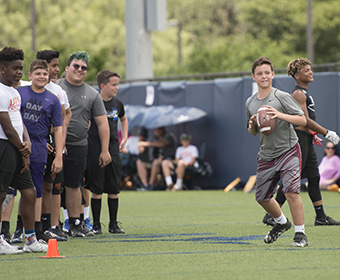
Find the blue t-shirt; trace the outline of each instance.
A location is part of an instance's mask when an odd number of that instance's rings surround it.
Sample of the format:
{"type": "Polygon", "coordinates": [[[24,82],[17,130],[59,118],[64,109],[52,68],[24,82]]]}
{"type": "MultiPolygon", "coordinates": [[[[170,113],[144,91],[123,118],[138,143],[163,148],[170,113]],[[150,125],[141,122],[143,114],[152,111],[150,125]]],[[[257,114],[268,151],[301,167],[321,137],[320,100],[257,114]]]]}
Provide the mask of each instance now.
{"type": "Polygon", "coordinates": [[[47,149],[46,145],[51,124],[55,127],[62,126],[62,110],[61,103],[55,95],[46,90],[42,93],[37,93],[32,90],[30,86],[17,88],[21,97],[21,113],[23,121],[28,131],[32,144],[30,162],[47,163],[47,149]]]}

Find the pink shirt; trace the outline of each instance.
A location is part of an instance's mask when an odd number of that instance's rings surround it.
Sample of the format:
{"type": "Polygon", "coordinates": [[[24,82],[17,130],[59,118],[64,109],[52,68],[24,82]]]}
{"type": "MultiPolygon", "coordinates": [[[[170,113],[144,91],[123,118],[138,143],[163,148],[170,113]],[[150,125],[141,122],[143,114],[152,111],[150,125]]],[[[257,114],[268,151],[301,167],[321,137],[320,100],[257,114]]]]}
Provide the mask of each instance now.
{"type": "Polygon", "coordinates": [[[340,159],[337,155],[333,155],[333,156],[329,158],[326,156],[324,156],[319,166],[320,180],[320,184],[326,185],[323,180],[329,180],[335,178],[340,178],[340,159]]]}

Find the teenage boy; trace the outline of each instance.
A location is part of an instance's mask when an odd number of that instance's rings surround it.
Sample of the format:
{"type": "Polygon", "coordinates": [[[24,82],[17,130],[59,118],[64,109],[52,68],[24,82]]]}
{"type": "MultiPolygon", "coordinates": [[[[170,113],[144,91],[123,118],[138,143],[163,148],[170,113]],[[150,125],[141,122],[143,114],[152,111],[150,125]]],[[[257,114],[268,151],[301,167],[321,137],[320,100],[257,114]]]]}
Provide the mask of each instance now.
{"type": "Polygon", "coordinates": [[[69,227],[68,232],[70,236],[77,237],[94,236],[93,232],[89,231],[86,226],[85,221],[80,218],[82,200],[81,191],[80,189],[83,179],[86,166],[88,145],[87,142],[88,129],[92,116],[97,126],[101,143],[101,150],[99,158],[100,167],[104,167],[111,162],[111,157],[108,150],[109,145],[110,133],[105,108],[103,102],[98,93],[95,89],[84,82],[87,72],[90,57],[86,51],[79,51],[71,54],[67,62],[65,78],[56,81],[67,93],[70,104],[72,115],[67,131],[66,143],[67,153],[64,159],[64,179],[66,206],[69,217],[69,227]]]}
{"type": "Polygon", "coordinates": [[[62,159],[62,153],[64,144],[62,130],[62,111],[61,104],[57,96],[46,90],[45,87],[49,80],[48,66],[46,60],[36,59],[31,63],[29,71],[29,79],[32,81],[31,86],[22,87],[18,88],[22,100],[21,107],[22,118],[30,136],[32,144],[32,152],[30,158],[30,170],[34,184],[37,190],[36,209],[36,228],[37,238],[47,241],[50,237],[61,239],[43,233],[41,222],[42,191],[44,175],[48,157],[47,144],[51,125],[53,126],[55,142],[55,157],[51,165],[51,172],[54,176],[61,172],[63,164],[62,159]]]}
{"type": "MultiPolygon", "coordinates": [[[[41,216],[42,230],[44,234],[47,229],[46,235],[57,238],[59,240],[67,240],[67,236],[59,226],[59,218],[61,199],[60,199],[62,191],[63,171],[56,174],[51,174],[51,168],[53,161],[55,158],[55,149],[53,133],[53,127],[47,144],[48,154],[47,162],[45,169],[44,179],[42,193],[42,214],[41,216]]],[[[63,141],[65,142],[67,128],[71,115],[71,111],[66,93],[61,87],[53,82],[57,79],[59,71],[59,52],[52,50],[44,50],[37,53],[36,58],[45,60],[47,62],[49,71],[49,83],[44,87],[50,92],[57,96],[62,106],[62,113],[63,123],[62,127],[63,141]]],[[[21,237],[23,228],[20,212],[17,218],[17,226],[12,238],[12,243],[21,243],[21,237]]],[[[27,85],[32,85],[31,80],[27,85]]]]}
{"type": "Polygon", "coordinates": [[[119,87],[119,80],[121,76],[116,72],[109,70],[102,70],[97,75],[97,81],[100,91],[100,96],[104,103],[107,113],[107,117],[110,129],[110,139],[109,150],[112,161],[105,167],[100,166],[99,156],[101,151],[101,147],[97,124],[92,120],[88,135],[88,156],[86,176],[86,185],[92,191],[91,206],[93,217],[93,232],[96,234],[102,234],[100,219],[102,199],[102,193],[108,193],[108,201],[107,199],[110,220],[108,229],[109,233],[117,234],[126,232],[119,227],[117,220],[119,201],[120,184],[122,171],[121,159],[119,153],[123,151],[128,137],[128,122],[125,113],[124,106],[121,100],[116,97],[119,87]],[[118,131],[118,118],[120,122],[122,139],[119,144],[118,131]]]}
{"type": "MultiPolygon", "coordinates": [[[[288,65],[287,70],[288,75],[293,77],[296,83],[292,96],[300,106],[306,116],[307,122],[307,126],[299,126],[295,127],[302,153],[301,174],[301,178],[308,178],[308,193],[314,207],[316,215],[315,222],[314,221],[315,226],[321,226],[340,225],[340,221],[337,221],[326,215],[324,211],[322,198],[319,185],[320,177],[318,166],[318,162],[313,142],[319,141],[316,135],[317,133],[322,135],[336,145],[337,145],[340,139],[338,135],[334,132],[325,128],[316,122],[316,116],[314,100],[309,94],[307,89],[310,82],[313,82],[313,73],[310,61],[305,58],[293,59],[288,65]]],[[[282,191],[282,187],[281,185],[277,193],[276,200],[281,206],[285,203],[285,197],[282,191]]],[[[274,225],[275,223],[268,213],[263,217],[263,223],[270,225],[274,225]]]]}
{"type": "Polygon", "coordinates": [[[166,159],[162,161],[162,169],[165,179],[167,186],[167,190],[171,190],[176,191],[183,189],[183,181],[186,169],[189,167],[195,169],[198,167],[197,159],[199,154],[197,147],[191,144],[191,135],[187,133],[183,133],[180,137],[181,145],[176,150],[175,160],[166,159]],[[177,177],[175,186],[173,183],[171,175],[171,170],[174,170],[174,168],[177,177]]]}
{"type": "MultiPolygon", "coordinates": [[[[67,236],[59,226],[61,198],[61,194],[63,191],[62,182],[63,184],[63,171],[54,176],[51,174],[50,169],[52,163],[55,157],[55,148],[53,136],[52,132],[50,139],[53,145],[47,144],[49,152],[43,186],[42,213],[41,219],[44,233],[47,229],[51,235],[55,235],[67,238],[67,236]]],[[[45,60],[47,62],[49,71],[49,83],[44,87],[49,91],[58,97],[62,106],[62,112],[63,122],[62,129],[64,145],[65,144],[67,129],[72,114],[67,95],[65,91],[60,86],[55,83],[58,77],[59,71],[59,52],[55,50],[42,50],[37,53],[36,58],[45,60]]]]}
{"type": "Polygon", "coordinates": [[[281,178],[284,183],[284,187],[283,191],[288,201],[295,228],[294,242],[290,246],[297,247],[304,247],[308,245],[304,227],[304,209],[300,194],[300,171],[301,153],[296,134],[293,125],[306,126],[306,119],[303,112],[300,107],[292,97],[287,93],[272,87],[272,80],[274,76],[273,66],[270,60],[266,57],[260,57],[253,62],[252,67],[252,78],[257,84],[258,92],[247,99],[246,104],[246,113],[248,132],[254,136],[259,134],[260,138],[260,148],[257,161],[256,182],[256,200],[274,219],[276,224],[270,232],[268,232],[263,241],[268,244],[273,243],[284,232],[291,228],[291,223],[283,213],[277,201],[273,198],[276,188],[277,183],[281,178]],[[275,128],[271,134],[267,136],[259,132],[256,120],[256,115],[258,110],[262,105],[266,105],[268,113],[276,122],[275,128]]]}
{"type": "MultiPolygon", "coordinates": [[[[25,230],[25,243],[23,251],[30,252],[47,252],[47,245],[37,241],[34,225],[36,193],[29,169],[29,158],[31,151],[31,144],[28,133],[23,123],[20,111],[21,103],[21,99],[18,91],[13,88],[13,85],[18,83],[22,76],[24,54],[22,50],[10,47],[4,47],[0,52],[0,69],[1,73],[0,82],[0,159],[0,204],[2,204],[7,192],[9,185],[19,190],[21,194],[21,198],[19,206],[22,217],[25,230]]],[[[0,243],[0,254],[12,254],[21,253],[22,250],[12,247],[1,238],[0,243]]]]}

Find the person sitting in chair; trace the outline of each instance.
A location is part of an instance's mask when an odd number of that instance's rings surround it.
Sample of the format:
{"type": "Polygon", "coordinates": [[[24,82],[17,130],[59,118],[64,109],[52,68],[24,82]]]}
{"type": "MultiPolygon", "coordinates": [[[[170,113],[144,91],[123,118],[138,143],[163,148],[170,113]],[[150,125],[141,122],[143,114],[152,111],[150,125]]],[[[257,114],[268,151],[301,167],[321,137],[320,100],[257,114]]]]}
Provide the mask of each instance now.
{"type": "Polygon", "coordinates": [[[177,147],[175,158],[174,160],[167,159],[162,161],[162,168],[166,183],[167,187],[167,190],[172,190],[177,191],[183,189],[183,181],[186,169],[191,168],[197,169],[199,166],[197,160],[199,155],[198,148],[191,144],[191,134],[184,133],[180,136],[181,146],[177,147]],[[175,185],[174,186],[173,182],[171,175],[171,170],[175,170],[177,178],[175,185]]]}

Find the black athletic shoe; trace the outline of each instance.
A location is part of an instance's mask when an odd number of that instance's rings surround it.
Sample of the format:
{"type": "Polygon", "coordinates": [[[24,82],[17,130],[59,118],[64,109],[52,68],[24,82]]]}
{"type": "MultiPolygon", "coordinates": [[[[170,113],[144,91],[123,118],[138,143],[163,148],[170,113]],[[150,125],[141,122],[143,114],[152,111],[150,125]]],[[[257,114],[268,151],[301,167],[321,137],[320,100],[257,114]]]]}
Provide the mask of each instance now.
{"type": "Polygon", "coordinates": [[[95,235],[99,235],[102,234],[101,223],[99,222],[95,222],[97,223],[93,223],[93,228],[92,230],[95,235]]]}
{"type": "Polygon", "coordinates": [[[62,230],[58,227],[54,228],[50,228],[43,233],[48,236],[52,239],[56,239],[58,241],[67,241],[67,236],[64,232],[60,231],[62,230]]]}
{"type": "Polygon", "coordinates": [[[296,232],[294,237],[294,241],[291,245],[291,247],[306,247],[308,246],[308,242],[307,238],[305,234],[301,232],[296,232]]]}
{"type": "Polygon", "coordinates": [[[315,221],[315,226],[325,226],[340,225],[340,221],[337,221],[328,216],[324,216],[324,217],[320,219],[316,218],[315,221]]]}
{"type": "Polygon", "coordinates": [[[2,235],[4,239],[7,243],[11,244],[11,240],[10,233],[8,232],[2,232],[0,235],[2,235]]]}
{"type": "Polygon", "coordinates": [[[275,226],[276,224],[276,222],[275,222],[273,217],[268,213],[267,212],[263,218],[262,222],[267,225],[270,226],[275,226]]]}
{"type": "Polygon", "coordinates": [[[44,241],[45,242],[47,243],[49,239],[52,239],[52,236],[50,234],[46,234],[43,232],[39,230],[40,231],[36,231],[36,239],[40,242],[44,241]]]}
{"type": "Polygon", "coordinates": [[[272,229],[270,232],[268,232],[264,239],[264,242],[268,244],[272,243],[276,241],[280,235],[291,228],[291,223],[287,218],[287,222],[284,224],[276,224],[272,229]]]}
{"type": "Polygon", "coordinates": [[[87,228],[86,222],[84,219],[82,222],[81,220],[80,227],[80,228],[82,232],[86,237],[93,236],[94,236],[93,230],[92,232],[88,227],[87,228]]]}
{"type": "Polygon", "coordinates": [[[80,225],[80,224],[76,226],[77,225],[71,224],[73,225],[69,225],[69,229],[68,232],[69,236],[74,237],[85,237],[85,235],[82,231],[80,225]]]}
{"type": "Polygon", "coordinates": [[[22,243],[23,243],[23,231],[21,229],[17,229],[14,233],[11,240],[11,244],[22,243]]]}
{"type": "Polygon", "coordinates": [[[115,223],[110,223],[109,226],[109,230],[108,228],[109,233],[116,234],[124,234],[125,232],[124,230],[120,228],[118,224],[122,224],[119,222],[113,222],[115,223]]]}

